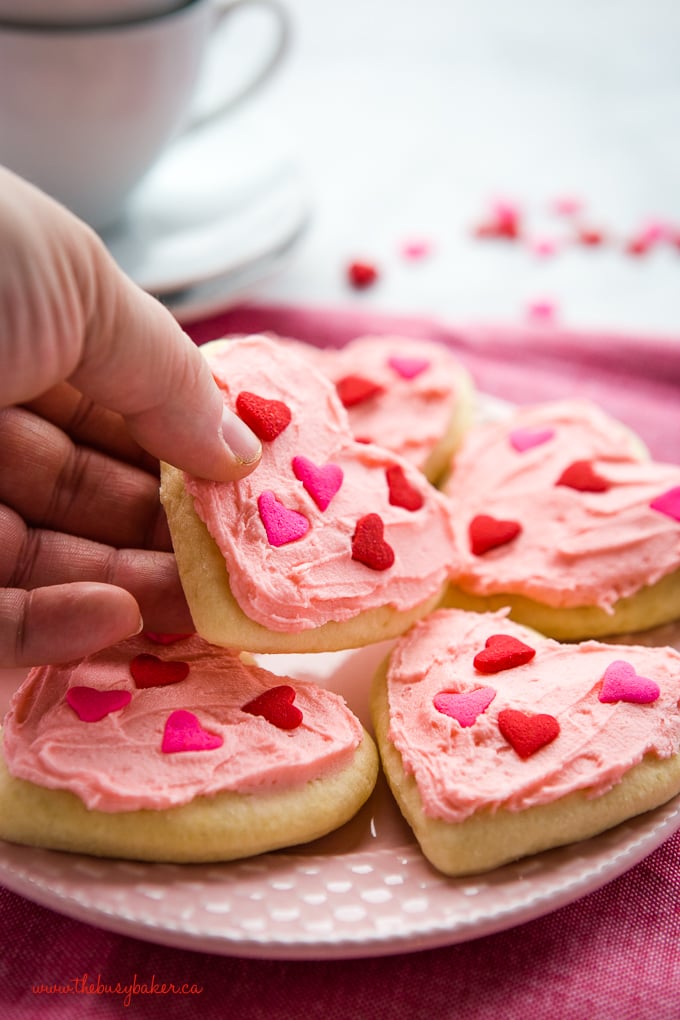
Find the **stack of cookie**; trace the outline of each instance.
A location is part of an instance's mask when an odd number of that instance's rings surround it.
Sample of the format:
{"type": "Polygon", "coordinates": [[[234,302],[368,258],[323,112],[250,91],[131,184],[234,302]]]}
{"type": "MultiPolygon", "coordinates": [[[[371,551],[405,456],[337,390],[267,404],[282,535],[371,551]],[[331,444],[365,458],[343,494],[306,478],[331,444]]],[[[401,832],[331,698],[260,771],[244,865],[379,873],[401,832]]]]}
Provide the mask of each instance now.
{"type": "Polygon", "coordinates": [[[362,337],[338,352],[260,336],[218,341],[203,348],[226,401],[262,439],[263,459],[251,476],[225,485],[194,478],[163,465],[161,490],[183,585],[196,627],[195,636],[142,636],[76,665],[35,669],[14,699],[3,733],[7,768],[0,777],[0,835],[9,840],[84,852],[157,860],[226,860],[312,839],[346,822],[369,797],[379,768],[374,742],[338,696],[299,679],[275,677],[255,665],[246,652],[328,652],[393,639],[393,651],[373,682],[373,717],[382,763],[395,797],[429,861],[449,875],[488,870],[508,860],[591,836],[680,793],[680,654],[672,649],[599,643],[591,638],[642,630],[680,617],[680,467],[651,463],[637,438],[594,406],[574,400],[520,410],[499,423],[475,423],[473,384],[442,345],[393,337],[362,337]]]}

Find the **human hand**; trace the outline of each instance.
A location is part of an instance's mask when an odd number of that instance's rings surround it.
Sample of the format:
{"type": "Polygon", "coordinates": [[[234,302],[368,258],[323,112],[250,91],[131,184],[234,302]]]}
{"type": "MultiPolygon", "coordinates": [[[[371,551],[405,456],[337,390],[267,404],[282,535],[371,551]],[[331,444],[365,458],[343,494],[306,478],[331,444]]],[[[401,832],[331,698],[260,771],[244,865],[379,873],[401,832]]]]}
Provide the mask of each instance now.
{"type": "Polygon", "coordinates": [[[197,475],[222,481],[240,478],[254,468],[260,456],[260,442],[238,417],[223,409],[223,400],[202,356],[166,309],[120,273],[97,236],[59,205],[0,167],[0,657],[0,666],[18,666],[75,659],[137,632],[142,624],[152,631],[181,632],[193,629],[172,556],[169,535],[158,497],[158,458],[197,475]]]}

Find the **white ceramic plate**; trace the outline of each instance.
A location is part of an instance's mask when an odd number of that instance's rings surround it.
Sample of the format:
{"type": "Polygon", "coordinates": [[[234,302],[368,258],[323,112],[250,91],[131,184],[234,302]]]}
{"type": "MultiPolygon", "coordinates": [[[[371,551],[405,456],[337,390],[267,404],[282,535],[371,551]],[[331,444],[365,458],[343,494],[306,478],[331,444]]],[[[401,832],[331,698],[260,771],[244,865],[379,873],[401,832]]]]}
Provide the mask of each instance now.
{"type": "MultiPolygon", "coordinates": [[[[218,954],[268,958],[303,959],[370,957],[452,944],[506,929],[548,913],[596,889],[633,866],[665,840],[680,824],[680,798],[588,841],[535,856],[478,877],[451,880],[434,871],[423,858],[383,781],[357,817],[337,832],[304,847],[223,865],[164,865],[98,859],[0,843],[0,880],[10,889],[59,912],[109,930],[158,943],[218,954]]],[[[390,646],[386,643],[357,651],[298,656],[258,656],[260,663],[275,672],[313,679],[342,693],[365,724],[368,720],[368,684],[375,668],[390,646]]]]}
{"type": "MultiPolygon", "coordinates": [[[[564,906],[622,874],[654,850],[680,826],[680,798],[587,841],[540,854],[473,878],[451,879],[435,871],[422,856],[382,777],[369,801],[353,820],[333,834],[306,846],[221,865],[168,865],[100,859],[0,843],[0,881],[15,892],[64,914],[113,931],[158,943],[224,955],[292,959],[356,958],[418,950],[465,941],[510,928],[564,906]]],[[[273,673],[315,681],[340,693],[370,732],[369,687],[374,672],[392,645],[386,642],[358,650],[323,654],[257,656],[258,662],[273,673]]],[[[615,642],[680,646],[680,623],[639,634],[619,636],[615,642]]],[[[478,408],[479,420],[503,420],[512,405],[484,394],[478,408]]],[[[24,673],[0,670],[0,718],[24,673]]]]}

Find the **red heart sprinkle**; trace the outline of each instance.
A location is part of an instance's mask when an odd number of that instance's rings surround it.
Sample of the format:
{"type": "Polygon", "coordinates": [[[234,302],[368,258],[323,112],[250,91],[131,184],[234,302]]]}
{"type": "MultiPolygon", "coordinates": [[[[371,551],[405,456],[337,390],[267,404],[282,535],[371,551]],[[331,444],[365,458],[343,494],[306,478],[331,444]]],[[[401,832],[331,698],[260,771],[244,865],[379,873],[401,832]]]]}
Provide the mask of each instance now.
{"type": "Polygon", "coordinates": [[[66,692],[66,700],[69,705],[82,721],[89,722],[97,722],[112,712],[118,711],[127,705],[131,699],[131,693],[126,690],[107,690],[103,691],[87,686],[72,686],[66,692]]]}
{"type": "Polygon", "coordinates": [[[289,425],[292,417],[289,407],[282,401],[264,398],[247,391],[243,391],[237,395],[236,408],[238,414],[257,436],[261,441],[272,441],[289,425]]]}
{"type": "Polygon", "coordinates": [[[483,238],[491,238],[511,240],[516,240],[521,234],[521,217],[519,208],[513,202],[500,201],[495,202],[488,218],[480,223],[475,230],[476,236],[483,238]]]}
{"type": "Polygon", "coordinates": [[[424,505],[424,498],[420,491],[410,484],[405,475],[402,466],[394,464],[386,469],[386,476],[389,493],[389,504],[398,506],[410,511],[416,511],[424,505]]]}
{"type": "Polygon", "coordinates": [[[296,693],[293,687],[286,685],[278,685],[265,691],[244,705],[242,710],[252,715],[261,716],[278,728],[285,730],[291,730],[297,728],[302,722],[303,714],[293,703],[296,693]]]}
{"type": "Polygon", "coordinates": [[[530,714],[512,709],[502,709],[498,715],[498,724],[500,732],[522,759],[527,759],[544,747],[556,739],[560,732],[559,721],[554,717],[547,714],[530,714]]]}
{"type": "Polygon", "coordinates": [[[628,242],[625,247],[626,253],[633,256],[644,256],[649,252],[652,246],[650,241],[643,237],[635,237],[628,242]]]}
{"type": "Polygon", "coordinates": [[[384,526],[382,519],[378,514],[372,513],[358,519],[352,541],[352,559],[357,561],[376,571],[382,571],[388,569],[393,565],[395,557],[393,549],[383,538],[384,526]]]}
{"type": "Polygon", "coordinates": [[[536,654],[535,650],[511,635],[496,634],[490,636],[485,643],[485,648],[474,657],[473,664],[478,671],[485,674],[492,674],[519,666],[528,663],[536,654]]]}
{"type": "Polygon", "coordinates": [[[592,247],[601,245],[604,241],[604,236],[601,231],[591,228],[584,227],[579,230],[577,236],[577,240],[583,245],[592,247]]]}
{"type": "Polygon", "coordinates": [[[366,401],[384,392],[384,388],[379,384],[358,375],[349,375],[339,380],[336,384],[338,394],[344,406],[349,408],[366,401]]]}
{"type": "Polygon", "coordinates": [[[166,722],[161,746],[163,753],[172,753],[213,750],[223,745],[223,738],[219,735],[204,729],[196,716],[191,712],[184,710],[176,710],[171,713],[166,722]]]}
{"type": "Polygon", "coordinates": [[[358,289],[362,289],[370,286],[378,280],[379,274],[376,266],[369,262],[356,260],[350,263],[347,269],[347,274],[348,280],[352,286],[358,289]]]}
{"type": "Polygon", "coordinates": [[[189,633],[173,633],[153,632],[144,630],[143,636],[154,643],[162,645],[169,645],[189,638],[193,636],[193,632],[189,633]]]}
{"type": "Polygon", "coordinates": [[[582,492],[603,492],[608,491],[610,485],[606,480],[596,473],[589,461],[583,460],[572,462],[562,473],[555,484],[559,486],[565,486],[582,492]]]}
{"type": "Polygon", "coordinates": [[[131,659],[129,668],[137,688],[143,689],[160,686],[165,686],[177,683],[183,680],[188,676],[190,669],[188,662],[176,660],[163,660],[152,654],[142,653],[131,659]]]}
{"type": "Polygon", "coordinates": [[[475,228],[474,231],[475,236],[481,239],[494,239],[515,240],[519,238],[520,234],[520,229],[519,224],[511,221],[490,220],[479,223],[475,228]]]}
{"type": "Polygon", "coordinates": [[[471,520],[469,527],[469,537],[471,550],[474,555],[481,555],[490,550],[508,543],[518,536],[522,532],[522,527],[518,522],[510,520],[500,520],[487,515],[478,515],[471,520]]]}

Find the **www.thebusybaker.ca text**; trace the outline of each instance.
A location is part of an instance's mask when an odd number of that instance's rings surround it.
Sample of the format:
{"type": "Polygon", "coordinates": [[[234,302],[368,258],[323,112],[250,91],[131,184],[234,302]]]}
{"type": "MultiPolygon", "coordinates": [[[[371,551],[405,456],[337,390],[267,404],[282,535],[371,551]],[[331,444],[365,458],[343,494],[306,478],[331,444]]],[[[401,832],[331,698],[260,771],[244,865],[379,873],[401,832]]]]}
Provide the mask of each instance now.
{"type": "Polygon", "coordinates": [[[176,982],[159,981],[153,974],[149,980],[141,981],[135,973],[130,982],[124,983],[120,981],[112,982],[104,980],[99,974],[95,978],[86,973],[81,976],[62,982],[34,984],[31,991],[37,995],[89,995],[118,996],[122,997],[124,1006],[129,1006],[133,997],[144,995],[202,995],[203,987],[191,982],[176,982]]]}

